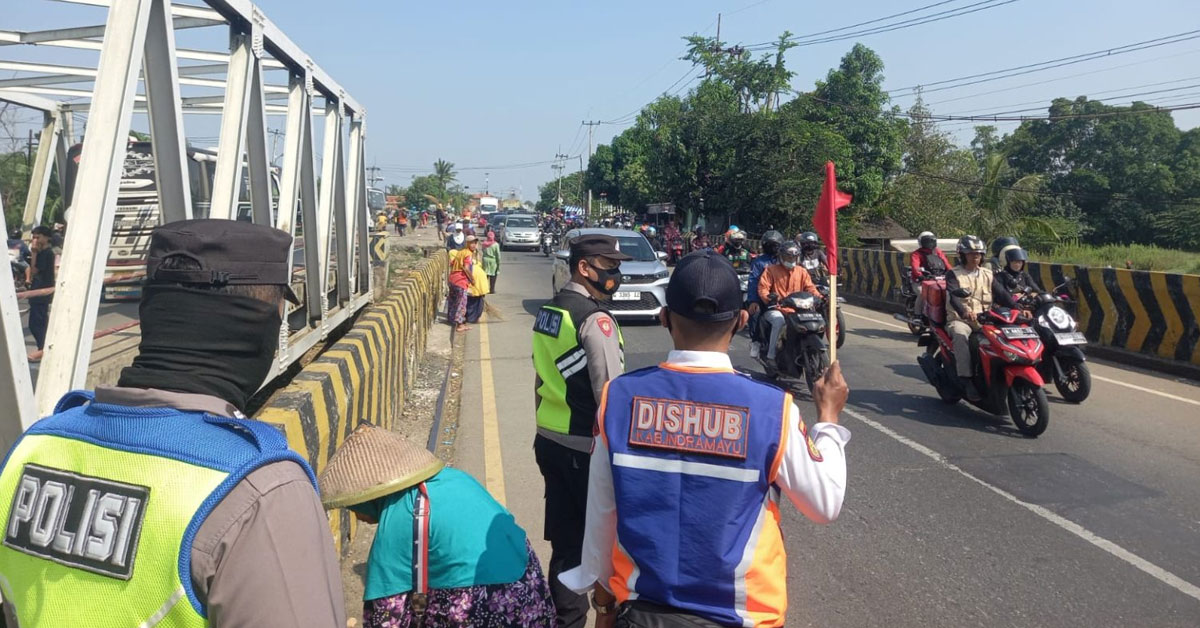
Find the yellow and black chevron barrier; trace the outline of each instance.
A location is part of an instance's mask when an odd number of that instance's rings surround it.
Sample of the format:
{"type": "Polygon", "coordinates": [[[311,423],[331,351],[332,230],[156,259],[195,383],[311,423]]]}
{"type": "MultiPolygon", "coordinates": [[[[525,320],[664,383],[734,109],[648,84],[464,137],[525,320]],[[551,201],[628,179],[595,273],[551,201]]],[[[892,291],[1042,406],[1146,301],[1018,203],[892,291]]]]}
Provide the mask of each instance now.
{"type": "MultiPolygon", "coordinates": [[[[1091,343],[1200,367],[1200,276],[1167,273],[1032,262],[1028,270],[1047,290],[1074,278],[1070,294],[1077,301],[1077,321],[1091,343]]],[[[899,252],[858,249],[840,249],[840,266],[843,288],[847,293],[876,300],[900,303],[899,288],[907,275],[908,255],[899,252]]]]}
{"type": "Polygon", "coordinates": [[[381,264],[386,262],[388,250],[388,235],[386,231],[377,231],[370,233],[370,251],[371,261],[376,264],[381,264]]]}
{"type": "MultiPolygon", "coordinates": [[[[345,335],[299,372],[287,386],[276,392],[255,418],[283,427],[291,447],[305,457],[319,475],[335,450],[359,423],[366,422],[391,429],[403,409],[407,391],[411,389],[430,329],[446,284],[447,254],[437,250],[384,299],[364,312],[345,335]]],[[[355,521],[345,509],[330,512],[331,531],[340,549],[345,548],[356,527],[355,521]]]]}

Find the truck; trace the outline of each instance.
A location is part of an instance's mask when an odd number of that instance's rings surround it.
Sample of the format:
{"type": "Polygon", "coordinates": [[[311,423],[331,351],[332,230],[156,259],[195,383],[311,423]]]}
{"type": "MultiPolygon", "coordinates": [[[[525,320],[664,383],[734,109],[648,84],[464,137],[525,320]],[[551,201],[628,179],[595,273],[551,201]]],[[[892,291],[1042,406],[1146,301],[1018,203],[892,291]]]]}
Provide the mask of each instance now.
{"type": "Polygon", "coordinates": [[[481,216],[486,217],[500,210],[499,200],[495,197],[487,196],[480,196],[478,203],[478,209],[481,216]]]}

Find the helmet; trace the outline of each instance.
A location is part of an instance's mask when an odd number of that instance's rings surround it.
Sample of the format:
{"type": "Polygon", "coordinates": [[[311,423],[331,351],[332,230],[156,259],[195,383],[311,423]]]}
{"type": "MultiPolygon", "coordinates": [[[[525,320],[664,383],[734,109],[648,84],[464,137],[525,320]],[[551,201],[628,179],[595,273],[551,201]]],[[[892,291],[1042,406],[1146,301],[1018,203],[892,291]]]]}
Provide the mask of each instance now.
{"type": "Polygon", "coordinates": [[[956,248],[957,253],[961,256],[967,253],[978,253],[982,254],[986,252],[986,248],[981,239],[973,235],[964,235],[958,242],[956,248]]]}
{"type": "Polygon", "coordinates": [[[1020,246],[1017,237],[1005,236],[996,238],[991,245],[991,250],[994,257],[999,258],[1002,254],[1004,249],[1009,246],[1020,246]]]}
{"type": "Polygon", "coordinates": [[[1003,254],[1005,267],[1012,262],[1019,261],[1024,262],[1028,260],[1028,256],[1025,250],[1017,246],[1013,246],[1006,249],[1003,254]]]}
{"type": "Polygon", "coordinates": [[[739,227],[736,225],[731,225],[728,230],[730,234],[735,233],[740,231],[739,227]]]}
{"type": "Polygon", "coordinates": [[[762,237],[761,244],[763,252],[769,255],[775,255],[784,240],[783,235],[779,232],[774,230],[768,230],[762,237]]]}
{"type": "Polygon", "coordinates": [[[746,234],[741,231],[736,231],[729,235],[730,242],[741,243],[746,239],[746,234]]]}
{"type": "Polygon", "coordinates": [[[646,228],[646,232],[650,237],[654,237],[657,233],[657,229],[654,226],[650,226],[646,228]]]}
{"type": "Polygon", "coordinates": [[[814,232],[802,232],[797,238],[797,242],[802,249],[809,249],[818,247],[820,243],[819,237],[814,232]]]}
{"type": "Polygon", "coordinates": [[[693,230],[696,235],[702,235],[704,232],[704,228],[700,225],[696,225],[693,230]]]}
{"type": "Polygon", "coordinates": [[[801,253],[799,245],[793,242],[784,244],[780,249],[780,259],[787,258],[798,259],[801,253]]]}
{"type": "Polygon", "coordinates": [[[921,248],[934,249],[937,245],[937,237],[930,231],[924,231],[918,235],[918,243],[921,248]]]}

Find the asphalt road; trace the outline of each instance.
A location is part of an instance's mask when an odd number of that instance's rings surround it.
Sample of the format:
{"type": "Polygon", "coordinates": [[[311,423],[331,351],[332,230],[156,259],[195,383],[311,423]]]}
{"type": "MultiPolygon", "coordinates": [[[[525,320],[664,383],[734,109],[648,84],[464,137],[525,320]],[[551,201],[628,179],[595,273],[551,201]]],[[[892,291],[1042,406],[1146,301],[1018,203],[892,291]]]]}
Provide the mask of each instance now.
{"type": "MultiPolygon", "coordinates": [[[[1021,437],[1006,417],[994,417],[964,404],[948,406],[939,401],[914,360],[917,352],[913,337],[885,314],[847,306],[849,336],[840,356],[852,393],[843,422],[851,431],[848,495],[839,521],[825,527],[810,523],[787,503],[782,508],[789,560],[789,626],[1200,626],[1200,387],[1157,375],[1093,362],[1094,386],[1091,398],[1079,406],[1066,404],[1051,390],[1051,418],[1048,432],[1033,440],[1021,437]]],[[[463,406],[456,464],[475,474],[506,503],[529,532],[544,562],[549,550],[541,541],[542,487],[533,456],[533,374],[530,357],[531,314],[550,294],[550,261],[537,253],[507,252],[491,305],[503,314],[468,331],[463,406]]],[[[660,362],[671,347],[668,333],[655,325],[623,323],[628,370],[660,362]]],[[[762,371],[748,356],[748,340],[738,337],[730,354],[739,370],[762,371]]],[[[803,414],[814,414],[806,393],[796,393],[803,414]]]]}

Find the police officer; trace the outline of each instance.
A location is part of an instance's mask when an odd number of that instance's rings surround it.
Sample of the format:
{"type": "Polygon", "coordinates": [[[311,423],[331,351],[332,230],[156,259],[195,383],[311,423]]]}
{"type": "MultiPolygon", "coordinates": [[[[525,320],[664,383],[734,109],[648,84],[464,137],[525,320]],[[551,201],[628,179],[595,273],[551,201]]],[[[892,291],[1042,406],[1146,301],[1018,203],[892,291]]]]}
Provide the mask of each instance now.
{"type": "Polygon", "coordinates": [[[545,483],[544,535],[552,549],[548,572],[560,626],[584,626],[589,608],[586,597],[568,589],[557,580],[558,574],[580,564],[588,485],[589,460],[595,419],[604,384],[624,370],[623,342],[620,330],[602,302],[616,291],[621,284],[620,261],[632,259],[618,250],[616,238],[605,235],[583,235],[569,242],[571,280],[536,316],[533,336],[537,429],[534,445],[536,460],[545,483]]]}
{"type": "Polygon", "coordinates": [[[780,490],[804,514],[818,523],[832,522],[840,512],[846,481],[844,448],[851,434],[836,423],[849,393],[836,361],[813,390],[819,422],[808,432],[789,393],[734,371],[727,353],[731,339],[748,321],[741,307],[738,277],[728,261],[714,252],[702,251],[685,256],[671,277],[661,322],[670,332],[675,347],[663,364],[622,375],[609,383],[602,406],[589,480],[587,522],[582,565],[560,578],[575,590],[592,589],[599,626],[777,626],[783,623],[786,604],[786,561],[777,503],[780,490]]]}
{"type": "Polygon", "coordinates": [[[0,552],[7,626],[148,626],[164,621],[171,626],[345,626],[339,565],[308,463],[289,449],[279,430],[244,417],[245,405],[271,371],[286,299],[296,301],[290,289],[290,235],[269,227],[227,220],[191,220],[162,225],[152,232],[140,310],[141,338],[138,356],[122,372],[117,386],[67,393],[51,415],[31,426],[9,453],[0,475],[0,514],[5,536],[0,552]]]}

